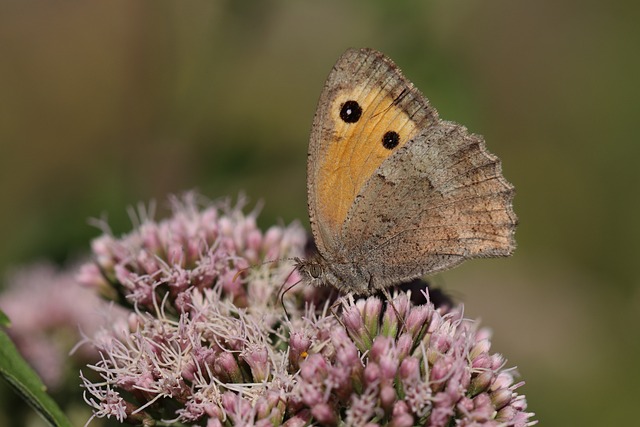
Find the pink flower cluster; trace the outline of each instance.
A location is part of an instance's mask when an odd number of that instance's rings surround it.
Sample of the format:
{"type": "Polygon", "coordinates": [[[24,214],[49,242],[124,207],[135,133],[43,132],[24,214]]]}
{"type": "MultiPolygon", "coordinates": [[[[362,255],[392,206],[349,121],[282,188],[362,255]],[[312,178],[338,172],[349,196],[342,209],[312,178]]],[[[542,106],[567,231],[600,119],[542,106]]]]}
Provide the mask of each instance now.
{"type": "MultiPolygon", "coordinates": [[[[115,298],[124,297],[123,303],[141,309],[156,310],[165,298],[170,302],[163,307],[178,314],[189,310],[191,294],[194,289],[202,290],[217,287],[238,306],[246,306],[251,296],[247,295],[248,288],[243,285],[246,273],[270,271],[281,269],[283,263],[274,261],[300,254],[299,250],[306,240],[306,235],[300,226],[294,225],[287,227],[273,226],[265,233],[258,229],[256,222],[257,211],[247,215],[242,213],[243,201],[233,207],[228,200],[214,205],[210,204],[201,207],[196,193],[187,193],[182,199],[172,198],[173,217],[158,223],[149,218],[141,218],[137,229],[119,239],[107,232],[92,242],[92,252],[95,262],[83,265],[77,279],[83,284],[99,288],[105,294],[115,298]],[[267,262],[263,268],[257,264],[267,262]]],[[[266,290],[255,286],[250,289],[255,291],[266,290]]],[[[292,271],[287,262],[285,271],[292,271]]]]}
{"type": "Polygon", "coordinates": [[[77,378],[74,371],[97,357],[95,349],[85,346],[68,358],[70,352],[80,339],[82,333],[92,335],[99,329],[107,317],[116,316],[122,313],[117,307],[111,307],[93,291],[82,286],[75,281],[75,270],[65,270],[45,261],[21,267],[6,277],[6,287],[0,297],[0,307],[9,317],[11,324],[7,331],[21,353],[36,371],[50,390],[59,391],[69,386],[69,378],[73,378],[73,386],[77,387],[77,378]]]}
{"type": "Polygon", "coordinates": [[[284,426],[323,425],[464,426],[533,425],[524,396],[517,394],[512,371],[505,370],[502,356],[490,353],[489,336],[473,322],[462,318],[461,309],[437,309],[430,302],[415,306],[403,292],[387,303],[376,297],[358,300],[348,296],[334,303],[316,304],[321,293],[298,288],[279,299],[281,286],[297,281],[292,262],[284,259],[302,255],[306,237],[300,226],[273,227],[263,234],[256,226],[255,213],[244,215],[239,207],[226,204],[200,205],[192,194],[174,202],[174,216],[160,223],[145,219],[135,231],[119,239],[107,234],[97,239],[93,245],[95,263],[85,265],[80,276],[84,282],[108,289],[131,307],[128,319],[112,323],[87,341],[102,355],[83,377],[86,400],[97,417],[115,418],[123,422],[147,425],[160,421],[166,424],[219,426],[228,425],[284,426]]]}
{"type": "MultiPolygon", "coordinates": [[[[535,424],[526,408],[525,398],[514,391],[524,383],[513,384],[513,372],[503,369],[505,361],[499,354],[490,354],[489,336],[486,330],[477,331],[475,323],[462,317],[461,311],[455,309],[443,314],[430,303],[416,306],[411,304],[406,294],[398,294],[386,307],[378,297],[343,302],[343,312],[338,318],[332,317],[315,322],[303,349],[297,349],[294,353],[310,354],[300,366],[300,373],[293,392],[310,410],[314,420],[324,425],[335,425],[342,421],[347,425],[370,427],[384,425],[411,427],[415,425],[438,426],[525,426],[535,424]]],[[[293,350],[295,342],[292,334],[291,345],[293,350]]]]}

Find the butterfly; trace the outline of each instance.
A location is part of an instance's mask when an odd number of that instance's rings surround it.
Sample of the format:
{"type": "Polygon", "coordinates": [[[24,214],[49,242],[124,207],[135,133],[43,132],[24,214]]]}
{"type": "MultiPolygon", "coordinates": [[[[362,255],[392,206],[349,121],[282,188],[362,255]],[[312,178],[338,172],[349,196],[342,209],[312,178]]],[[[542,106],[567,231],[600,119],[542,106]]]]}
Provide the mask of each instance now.
{"type": "Polygon", "coordinates": [[[305,282],[315,285],[330,285],[342,292],[367,295],[415,278],[449,269],[470,258],[509,256],[515,248],[514,234],[517,221],[512,205],[514,187],[502,176],[500,160],[487,151],[482,137],[469,133],[462,125],[442,120],[429,102],[388,57],[372,49],[349,49],[341,56],[330,72],[321,95],[313,122],[308,151],[308,206],[311,228],[318,252],[308,259],[296,259],[296,267],[305,282]]]}

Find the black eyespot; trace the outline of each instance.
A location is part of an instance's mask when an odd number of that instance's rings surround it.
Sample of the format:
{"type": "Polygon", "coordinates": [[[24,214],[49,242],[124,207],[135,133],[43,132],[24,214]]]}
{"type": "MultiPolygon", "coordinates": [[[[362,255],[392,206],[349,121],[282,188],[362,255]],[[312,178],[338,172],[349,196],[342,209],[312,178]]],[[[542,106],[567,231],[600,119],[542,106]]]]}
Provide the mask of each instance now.
{"type": "Polygon", "coordinates": [[[385,148],[390,150],[396,147],[399,143],[399,141],[400,137],[398,133],[394,131],[388,131],[383,135],[382,139],[382,143],[385,148]]]}
{"type": "Polygon", "coordinates": [[[357,122],[360,118],[362,114],[362,109],[358,103],[358,102],[353,100],[349,100],[344,103],[341,108],[340,112],[340,116],[343,121],[347,123],[353,123],[357,122]]]}

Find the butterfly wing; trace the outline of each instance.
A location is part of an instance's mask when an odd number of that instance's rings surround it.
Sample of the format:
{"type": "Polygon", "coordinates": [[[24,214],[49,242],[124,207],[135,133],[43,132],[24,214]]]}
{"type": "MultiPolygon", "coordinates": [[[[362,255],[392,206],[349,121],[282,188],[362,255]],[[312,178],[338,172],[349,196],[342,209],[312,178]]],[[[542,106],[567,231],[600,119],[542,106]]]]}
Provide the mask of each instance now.
{"type": "Polygon", "coordinates": [[[338,249],[342,244],[342,227],[357,195],[370,177],[386,159],[421,131],[438,122],[437,113],[429,104],[425,97],[402,75],[396,65],[382,54],[370,49],[351,50],[346,51],[332,69],[324,87],[313,123],[308,155],[308,206],[312,231],[319,251],[324,258],[337,261],[340,253],[338,249]],[[396,134],[387,134],[390,129],[396,134]]]}
{"type": "Polygon", "coordinates": [[[406,280],[452,267],[468,258],[506,256],[515,249],[514,233],[517,220],[512,207],[514,188],[502,177],[500,159],[487,152],[482,137],[468,134],[465,128],[457,124],[442,121],[422,132],[383,163],[368,180],[352,206],[342,230],[342,254],[364,270],[372,288],[381,288],[406,280]]]}

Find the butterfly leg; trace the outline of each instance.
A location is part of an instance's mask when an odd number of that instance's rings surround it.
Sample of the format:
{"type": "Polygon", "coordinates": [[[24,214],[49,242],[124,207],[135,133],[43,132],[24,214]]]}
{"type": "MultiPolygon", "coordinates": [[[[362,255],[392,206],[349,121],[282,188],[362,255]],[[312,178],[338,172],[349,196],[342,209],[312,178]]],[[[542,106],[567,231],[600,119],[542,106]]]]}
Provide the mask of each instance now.
{"type": "Polygon", "coordinates": [[[394,303],[393,298],[387,288],[383,288],[382,287],[381,292],[389,305],[390,305],[394,312],[396,316],[396,317],[402,326],[402,328],[397,332],[396,336],[399,336],[400,332],[407,329],[405,321],[403,316],[401,316],[395,304],[394,303]]]}

